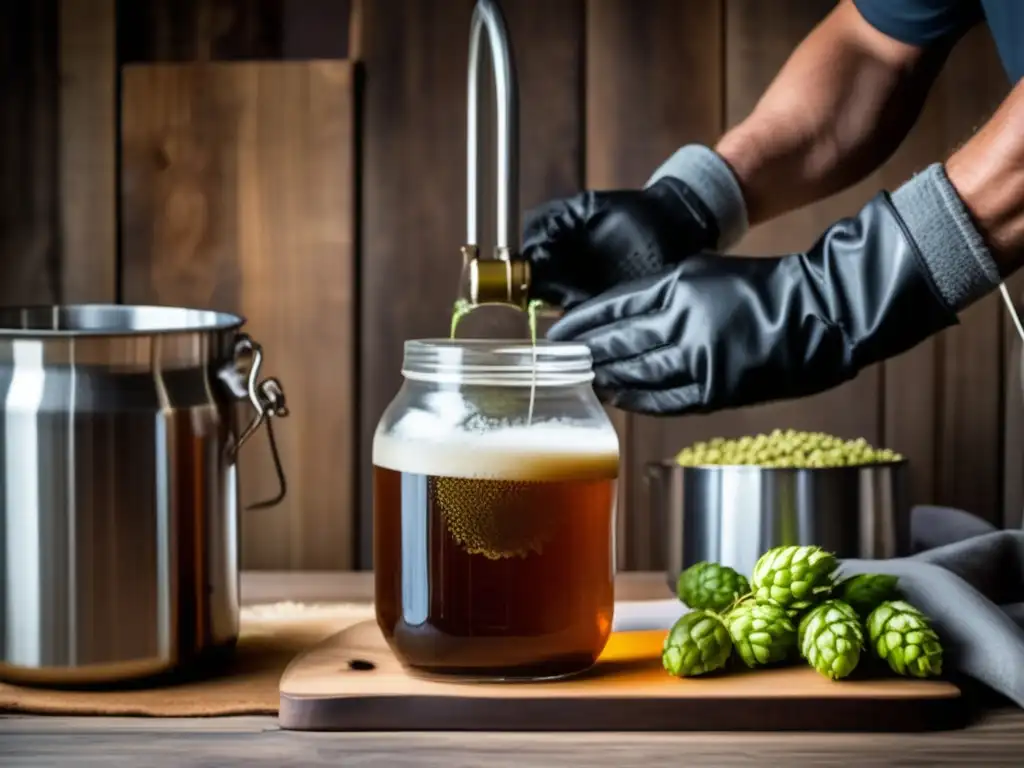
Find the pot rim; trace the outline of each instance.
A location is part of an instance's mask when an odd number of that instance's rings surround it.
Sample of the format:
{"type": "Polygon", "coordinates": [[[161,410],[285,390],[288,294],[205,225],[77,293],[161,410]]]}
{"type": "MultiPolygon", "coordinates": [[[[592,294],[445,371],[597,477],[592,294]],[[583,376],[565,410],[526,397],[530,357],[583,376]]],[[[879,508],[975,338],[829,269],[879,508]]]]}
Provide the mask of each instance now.
{"type": "Polygon", "coordinates": [[[842,471],[871,469],[894,468],[909,464],[909,459],[905,457],[900,459],[829,467],[767,467],[749,464],[716,464],[680,465],[671,458],[647,462],[648,469],[660,468],[669,469],[710,471],[735,471],[767,473],[790,473],[805,472],[820,473],[842,471]]]}
{"type": "Polygon", "coordinates": [[[57,339],[146,337],[239,330],[246,322],[245,316],[211,309],[151,304],[122,304],[98,302],[97,303],[37,304],[0,307],[0,341],[15,339],[57,339]]]}

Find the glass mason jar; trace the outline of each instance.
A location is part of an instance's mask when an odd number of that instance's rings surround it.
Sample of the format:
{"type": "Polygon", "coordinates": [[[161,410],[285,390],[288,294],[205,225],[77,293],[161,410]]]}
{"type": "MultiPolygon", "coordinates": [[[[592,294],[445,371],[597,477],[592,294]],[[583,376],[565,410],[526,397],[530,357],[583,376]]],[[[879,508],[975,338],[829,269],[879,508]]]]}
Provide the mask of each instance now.
{"type": "Polygon", "coordinates": [[[592,360],[587,346],[552,342],[529,343],[488,340],[421,340],[406,342],[403,368],[404,384],[379,421],[373,444],[374,561],[376,620],[393,651],[406,668],[428,674],[481,679],[542,679],[570,675],[588,669],[601,653],[610,634],[613,611],[615,501],[619,459],[618,437],[592,389],[592,360]]]}

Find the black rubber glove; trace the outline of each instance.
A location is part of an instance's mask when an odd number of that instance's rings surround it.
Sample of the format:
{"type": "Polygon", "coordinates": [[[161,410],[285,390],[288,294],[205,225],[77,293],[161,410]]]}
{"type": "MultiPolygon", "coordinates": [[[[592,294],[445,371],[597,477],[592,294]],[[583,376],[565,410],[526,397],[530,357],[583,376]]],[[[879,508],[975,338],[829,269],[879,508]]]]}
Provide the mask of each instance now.
{"type": "Polygon", "coordinates": [[[660,415],[698,413],[814,394],[832,388],[854,377],[865,366],[900,353],[958,321],[955,313],[943,299],[887,193],[879,193],[857,216],[834,223],[808,252],[768,258],[696,254],[658,275],[619,286],[568,313],[548,331],[552,340],[586,342],[595,358],[595,389],[606,402],[627,411],[660,415]]]}
{"type": "Polygon", "coordinates": [[[588,192],[549,202],[527,213],[522,250],[523,256],[531,264],[531,297],[564,309],[569,309],[621,283],[658,273],[681,262],[686,256],[714,247],[719,238],[718,228],[711,213],[694,192],[678,178],[665,177],[645,189],[602,192],[588,192]]]}

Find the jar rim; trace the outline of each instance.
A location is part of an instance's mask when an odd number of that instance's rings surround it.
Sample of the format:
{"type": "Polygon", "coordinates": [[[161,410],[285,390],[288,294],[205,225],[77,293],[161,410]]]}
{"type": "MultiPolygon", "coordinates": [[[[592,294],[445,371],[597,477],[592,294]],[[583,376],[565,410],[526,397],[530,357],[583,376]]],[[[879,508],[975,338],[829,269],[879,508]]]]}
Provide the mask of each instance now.
{"type": "Polygon", "coordinates": [[[589,347],[580,343],[537,340],[536,345],[521,339],[468,339],[428,338],[405,341],[402,374],[406,379],[497,386],[536,386],[566,385],[589,382],[593,379],[593,359],[589,347]]]}

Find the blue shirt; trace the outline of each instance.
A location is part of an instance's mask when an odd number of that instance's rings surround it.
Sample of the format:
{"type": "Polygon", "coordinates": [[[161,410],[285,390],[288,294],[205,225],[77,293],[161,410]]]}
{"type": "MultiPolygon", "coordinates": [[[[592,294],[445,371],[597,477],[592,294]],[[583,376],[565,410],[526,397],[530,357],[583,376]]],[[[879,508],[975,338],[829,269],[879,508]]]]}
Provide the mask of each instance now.
{"type": "Polygon", "coordinates": [[[854,0],[855,5],[867,22],[884,34],[907,44],[925,46],[935,43],[953,42],[978,23],[985,22],[992,32],[1002,63],[1012,84],[1024,77],[1024,0],[854,0]]]}

